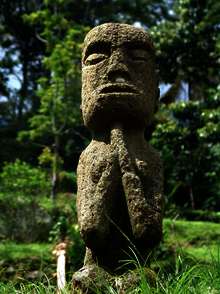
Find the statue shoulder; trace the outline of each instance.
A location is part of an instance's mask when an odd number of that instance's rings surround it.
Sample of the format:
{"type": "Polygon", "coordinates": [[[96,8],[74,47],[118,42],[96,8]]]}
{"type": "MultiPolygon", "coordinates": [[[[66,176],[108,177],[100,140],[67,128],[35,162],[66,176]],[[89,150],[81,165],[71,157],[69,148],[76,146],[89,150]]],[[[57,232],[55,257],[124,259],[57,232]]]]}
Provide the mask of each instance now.
{"type": "Polygon", "coordinates": [[[105,160],[105,158],[108,158],[110,152],[109,147],[108,145],[102,142],[95,141],[91,141],[89,145],[86,148],[81,154],[79,160],[77,171],[83,169],[81,168],[87,167],[96,162],[105,160]]]}
{"type": "Polygon", "coordinates": [[[160,154],[154,147],[147,142],[146,143],[144,150],[144,156],[146,159],[146,161],[151,163],[152,164],[154,163],[159,164],[161,163],[162,165],[162,162],[160,154]]]}
{"type": "Polygon", "coordinates": [[[137,157],[136,158],[136,165],[138,169],[143,175],[147,176],[151,175],[154,176],[158,176],[158,177],[162,176],[163,172],[163,166],[161,158],[159,152],[152,147],[152,146],[147,143],[144,149],[142,149],[142,153],[137,157]]]}
{"type": "Polygon", "coordinates": [[[88,159],[94,151],[93,148],[94,150],[94,145],[91,141],[90,144],[86,147],[87,148],[83,150],[79,158],[79,161],[78,165],[84,165],[87,161],[88,159]]]}

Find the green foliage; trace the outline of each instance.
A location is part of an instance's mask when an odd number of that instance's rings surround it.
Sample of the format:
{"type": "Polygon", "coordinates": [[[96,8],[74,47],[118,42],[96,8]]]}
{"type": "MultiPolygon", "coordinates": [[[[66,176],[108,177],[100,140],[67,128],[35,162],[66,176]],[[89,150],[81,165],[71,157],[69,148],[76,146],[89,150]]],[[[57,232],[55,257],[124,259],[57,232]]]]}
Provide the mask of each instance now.
{"type": "MultiPolygon", "coordinates": [[[[167,6],[165,2],[160,0],[141,0],[137,1],[127,0],[113,0],[115,2],[95,0],[92,3],[86,0],[79,1],[75,0],[44,0],[42,5],[44,9],[41,11],[41,15],[48,19],[48,16],[52,14],[52,22],[47,21],[44,25],[46,24],[48,29],[47,32],[47,36],[50,36],[50,40],[54,39],[56,35],[60,33],[65,28],[66,24],[70,20],[81,25],[84,25],[92,27],[98,24],[108,22],[117,22],[132,23],[136,21],[139,21],[148,25],[154,24],[165,16],[167,16],[167,6]],[[57,10],[65,16],[63,19],[57,14],[57,10]],[[60,25],[55,26],[57,22],[63,24],[60,25]],[[53,22],[53,25],[49,25],[53,22]],[[60,21],[60,17],[62,21],[60,21]]],[[[37,13],[33,15],[33,19],[39,18],[37,13]]]]}
{"type": "Polygon", "coordinates": [[[219,20],[220,5],[215,1],[209,0],[201,3],[193,0],[177,0],[172,2],[169,12],[171,16],[155,26],[151,28],[151,32],[157,51],[161,80],[166,83],[173,83],[177,76],[189,84],[190,98],[194,100],[205,98],[205,94],[209,87],[216,86],[219,80],[219,75],[218,66],[219,62],[218,58],[219,54],[219,20]]]}
{"type": "Polygon", "coordinates": [[[2,212],[0,223],[0,239],[23,241],[24,242],[40,240],[44,241],[51,227],[52,219],[49,212],[44,208],[52,203],[48,203],[49,187],[50,187],[47,175],[42,169],[33,167],[26,163],[19,160],[17,160],[13,163],[5,164],[1,173],[0,174],[0,208],[2,212]]]}
{"type": "Polygon", "coordinates": [[[220,146],[219,142],[220,136],[220,89],[218,86],[217,90],[210,92],[205,101],[175,102],[168,107],[163,107],[159,116],[160,123],[157,126],[152,138],[152,143],[161,153],[164,162],[165,172],[165,190],[167,203],[170,205],[173,201],[177,204],[187,206],[185,207],[218,209],[220,204],[220,184],[219,180],[220,168],[220,146]]]}
{"type": "Polygon", "coordinates": [[[75,204],[76,198],[75,200],[75,195],[70,193],[59,193],[57,196],[56,202],[54,203],[54,207],[53,214],[54,222],[53,226],[50,231],[49,237],[49,241],[54,243],[55,244],[56,244],[65,240],[69,238],[70,226],[75,225],[77,221],[76,216],[75,204]]]}
{"type": "Polygon", "coordinates": [[[59,136],[69,128],[74,126],[79,117],[80,89],[80,69],[79,65],[80,47],[79,38],[80,40],[83,33],[80,28],[70,28],[66,34],[65,38],[62,40],[58,40],[51,53],[50,56],[44,58],[44,64],[46,69],[50,71],[51,74],[49,78],[43,78],[39,80],[40,87],[39,88],[38,94],[41,99],[39,113],[34,116],[31,120],[31,128],[30,135],[32,139],[45,135],[59,136]]]}
{"type": "MultiPolygon", "coordinates": [[[[53,155],[51,149],[49,147],[45,147],[40,155],[38,159],[40,165],[50,167],[52,165],[53,159],[53,155]]],[[[61,165],[62,164],[62,160],[59,164],[61,165]]]]}
{"type": "Polygon", "coordinates": [[[45,46],[39,39],[36,32],[38,31],[41,25],[34,28],[28,23],[24,21],[23,14],[27,14],[39,9],[41,5],[41,1],[18,0],[10,1],[0,1],[0,17],[1,21],[0,28],[0,33],[1,37],[0,44],[0,50],[1,54],[0,61],[0,139],[1,143],[0,158],[0,167],[6,161],[13,161],[17,158],[30,162],[36,162],[36,157],[38,152],[38,148],[29,142],[19,143],[16,140],[19,130],[27,130],[28,124],[27,122],[31,115],[37,111],[39,104],[39,99],[36,94],[37,82],[40,76],[45,76],[45,71],[41,64],[42,57],[45,53],[45,46]]]}
{"type": "Polygon", "coordinates": [[[67,1],[55,1],[52,8],[48,1],[44,1],[44,9],[25,16],[26,20],[36,25],[43,22],[43,28],[41,35],[46,43],[47,49],[47,54],[43,59],[43,63],[45,68],[49,74],[39,80],[39,86],[38,95],[40,98],[40,108],[38,113],[32,117],[30,123],[31,127],[30,136],[33,139],[46,135],[59,136],[67,131],[69,127],[73,127],[79,120],[80,86],[80,67],[81,45],[85,31],[83,27],[74,23],[65,17],[64,9],[67,1]]]}
{"type": "Polygon", "coordinates": [[[42,170],[38,168],[35,168],[26,163],[19,160],[17,160],[13,163],[9,163],[4,166],[2,171],[0,175],[0,193],[9,198],[13,196],[12,200],[19,196],[20,198],[24,199],[24,197],[27,201],[31,201],[36,197],[43,196],[47,196],[49,192],[49,185],[46,173],[42,170]]]}
{"type": "Polygon", "coordinates": [[[71,191],[75,193],[76,193],[77,189],[77,181],[76,174],[75,172],[61,171],[59,174],[59,184],[60,190],[64,192],[67,191],[71,191]]]}
{"type": "Polygon", "coordinates": [[[65,240],[68,244],[67,254],[68,256],[68,265],[70,273],[78,269],[82,266],[85,252],[85,245],[80,235],[79,228],[77,224],[76,201],[75,195],[63,194],[58,194],[56,202],[56,220],[50,232],[49,237],[49,242],[52,242],[53,244],[57,244],[65,240]]]}
{"type": "Polygon", "coordinates": [[[54,199],[58,191],[58,179],[62,164],[66,151],[63,144],[64,137],[68,137],[67,141],[64,145],[68,145],[70,133],[81,123],[80,116],[80,89],[81,85],[80,68],[81,44],[86,31],[83,26],[78,25],[66,18],[65,14],[63,10],[66,3],[58,1],[56,1],[51,8],[49,1],[44,1],[44,5],[43,9],[24,17],[33,24],[43,23],[43,29],[40,36],[45,40],[46,44],[47,54],[43,59],[43,64],[45,69],[49,74],[38,80],[38,89],[37,93],[40,100],[40,105],[39,110],[30,120],[30,130],[19,134],[21,140],[27,136],[32,140],[38,143],[48,138],[46,143],[47,147],[43,149],[44,154],[40,156],[40,161],[50,160],[51,176],[51,197],[54,199]],[[57,9],[52,9],[56,6],[57,9]]]}
{"type": "Polygon", "coordinates": [[[198,210],[186,209],[188,210],[183,210],[180,216],[181,218],[181,216],[188,220],[194,221],[195,220],[202,221],[206,221],[218,223],[220,222],[220,213],[218,210],[217,212],[208,210],[198,210]]]}
{"type": "Polygon", "coordinates": [[[36,35],[35,31],[30,24],[24,21],[23,15],[39,9],[40,5],[41,5],[39,1],[31,1],[25,0],[8,2],[3,0],[0,4],[0,15],[1,19],[0,32],[2,37],[0,45],[1,49],[0,72],[0,96],[4,97],[3,101],[0,99],[0,120],[3,121],[3,125],[19,126],[24,128],[23,122],[32,111],[36,111],[38,103],[38,99],[35,92],[37,80],[42,73],[41,61],[41,57],[44,52],[44,46],[36,35]],[[11,81],[13,78],[13,84],[11,81]]]}

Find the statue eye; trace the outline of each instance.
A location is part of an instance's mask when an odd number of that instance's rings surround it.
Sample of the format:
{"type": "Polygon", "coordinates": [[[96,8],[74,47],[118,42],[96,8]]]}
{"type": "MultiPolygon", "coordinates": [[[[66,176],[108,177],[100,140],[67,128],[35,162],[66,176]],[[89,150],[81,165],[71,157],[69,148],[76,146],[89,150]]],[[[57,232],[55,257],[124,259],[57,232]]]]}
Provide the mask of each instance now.
{"type": "Polygon", "coordinates": [[[90,54],[86,59],[85,62],[84,62],[86,66],[90,65],[94,65],[102,61],[108,57],[106,54],[100,53],[94,53],[90,54]]]}
{"type": "Polygon", "coordinates": [[[149,59],[150,58],[148,52],[146,50],[136,49],[134,50],[132,50],[131,55],[131,59],[136,62],[147,62],[149,59]]]}

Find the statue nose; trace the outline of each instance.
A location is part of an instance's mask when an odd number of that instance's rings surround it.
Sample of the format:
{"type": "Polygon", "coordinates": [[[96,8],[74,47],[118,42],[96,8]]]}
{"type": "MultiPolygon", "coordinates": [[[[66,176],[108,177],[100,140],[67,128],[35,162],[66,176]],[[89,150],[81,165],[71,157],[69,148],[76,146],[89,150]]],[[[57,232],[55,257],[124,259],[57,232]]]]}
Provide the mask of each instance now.
{"type": "Polygon", "coordinates": [[[110,57],[109,64],[107,72],[108,80],[112,82],[122,83],[131,80],[128,67],[126,63],[125,57],[123,53],[119,51],[114,52],[116,53],[112,53],[112,56],[110,57]]]}
{"type": "Polygon", "coordinates": [[[121,83],[129,82],[130,81],[130,77],[129,72],[128,72],[121,68],[119,69],[120,68],[116,68],[112,69],[112,70],[108,72],[108,79],[110,82],[121,83]]]}

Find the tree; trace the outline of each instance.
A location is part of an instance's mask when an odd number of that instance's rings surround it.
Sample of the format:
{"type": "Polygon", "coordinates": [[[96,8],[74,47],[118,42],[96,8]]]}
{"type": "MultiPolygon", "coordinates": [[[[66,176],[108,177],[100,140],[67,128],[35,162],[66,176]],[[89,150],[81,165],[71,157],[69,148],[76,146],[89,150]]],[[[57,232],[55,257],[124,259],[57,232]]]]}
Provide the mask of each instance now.
{"type": "Polygon", "coordinates": [[[175,203],[183,208],[184,207],[201,209],[202,208],[219,210],[220,204],[220,185],[219,181],[220,167],[220,86],[215,90],[210,90],[208,95],[204,101],[196,101],[172,103],[169,107],[163,107],[163,111],[160,115],[160,122],[157,126],[152,138],[152,142],[161,153],[164,161],[165,171],[165,193],[168,204],[175,203]]]}
{"type": "Polygon", "coordinates": [[[170,13],[173,17],[169,19],[165,19],[154,27],[151,28],[151,33],[157,49],[161,81],[172,84],[181,80],[188,84],[189,88],[189,99],[196,100],[205,99],[207,91],[210,87],[215,88],[218,84],[220,78],[218,69],[219,63],[219,36],[220,6],[218,2],[211,0],[207,1],[185,0],[172,1],[172,7],[170,7],[170,13]]]}
{"type": "Polygon", "coordinates": [[[29,143],[28,146],[31,152],[27,151],[27,144],[17,143],[16,138],[19,131],[27,127],[27,119],[39,108],[39,99],[36,94],[37,84],[38,79],[44,72],[41,61],[44,54],[45,45],[37,38],[37,31],[40,26],[33,27],[23,19],[24,13],[30,13],[41,6],[41,1],[37,0],[26,1],[28,0],[10,1],[2,0],[0,3],[0,32],[1,36],[0,51],[1,58],[0,63],[0,133],[1,141],[0,162],[7,160],[12,160],[17,157],[32,161],[32,154],[36,153],[35,149],[29,143]]]}
{"type": "Polygon", "coordinates": [[[170,12],[174,18],[165,20],[150,30],[157,50],[161,82],[172,84],[171,88],[161,98],[161,102],[166,104],[158,115],[158,124],[151,140],[161,152],[165,168],[165,192],[168,205],[174,202],[182,207],[219,209],[219,175],[220,171],[219,160],[219,106],[219,86],[220,78],[218,69],[220,48],[219,27],[220,4],[215,1],[208,1],[180,0],[172,3],[170,12]],[[174,103],[182,82],[189,86],[189,102],[178,102],[174,103]]]}
{"type": "Polygon", "coordinates": [[[45,46],[37,37],[36,33],[38,27],[33,27],[24,20],[23,15],[26,13],[30,13],[41,6],[41,1],[36,0],[29,1],[25,0],[19,1],[8,1],[2,0],[0,6],[0,11],[1,25],[0,30],[2,35],[1,48],[2,53],[1,66],[2,84],[1,82],[2,92],[8,103],[11,108],[11,118],[13,121],[16,117],[19,121],[23,120],[27,112],[37,109],[39,103],[35,91],[37,87],[37,83],[36,82],[42,73],[41,57],[44,53],[45,46]],[[9,85],[11,77],[15,81],[10,83],[15,85],[9,85]]]}
{"type": "MultiPolygon", "coordinates": [[[[41,34],[41,38],[46,43],[47,53],[43,60],[44,67],[49,73],[48,77],[44,77],[38,80],[39,84],[39,89],[37,93],[40,98],[40,106],[39,110],[30,120],[30,128],[29,135],[32,140],[48,137],[50,139],[45,142],[48,146],[45,148],[41,157],[45,159],[45,154],[50,154],[52,173],[52,182],[51,195],[54,200],[57,191],[58,177],[62,160],[60,152],[61,146],[61,140],[66,133],[73,129],[79,120],[80,108],[80,62],[81,44],[84,30],[81,26],[73,25],[66,20],[64,15],[60,12],[52,13],[47,7],[45,10],[32,13],[27,19],[35,23],[41,20],[44,25],[44,29],[41,34]]],[[[23,132],[20,136],[24,136],[28,132],[23,132]]]]}
{"type": "Polygon", "coordinates": [[[52,190],[51,194],[54,199],[57,189],[57,179],[59,168],[59,162],[61,162],[60,149],[62,135],[69,131],[70,128],[74,128],[74,126],[79,119],[79,102],[80,104],[79,93],[80,83],[79,76],[79,64],[73,62],[78,60],[79,48],[79,44],[73,40],[81,36],[81,30],[77,29],[70,29],[67,35],[61,44],[56,44],[52,54],[44,59],[44,64],[51,72],[50,78],[42,78],[40,81],[40,87],[38,94],[41,99],[41,102],[39,110],[30,120],[30,135],[31,139],[41,138],[47,136],[52,139],[49,142],[53,156],[52,157],[52,190]]]}

